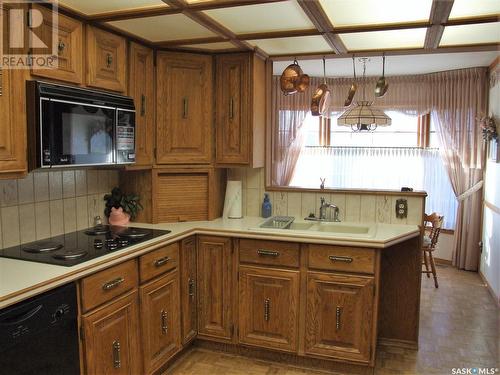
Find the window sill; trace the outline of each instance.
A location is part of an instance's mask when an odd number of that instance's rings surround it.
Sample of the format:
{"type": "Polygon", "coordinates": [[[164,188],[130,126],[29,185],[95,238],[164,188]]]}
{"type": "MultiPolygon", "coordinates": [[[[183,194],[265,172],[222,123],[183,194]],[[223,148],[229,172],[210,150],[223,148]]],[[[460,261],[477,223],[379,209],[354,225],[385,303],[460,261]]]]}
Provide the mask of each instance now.
{"type": "Polygon", "coordinates": [[[422,191],[403,192],[399,190],[389,190],[367,189],[334,189],[330,188],[320,189],[307,188],[282,186],[266,186],[266,191],[298,192],[302,192],[305,193],[309,192],[324,193],[339,193],[362,194],[381,195],[404,196],[421,196],[426,197],[428,192],[422,191]]]}

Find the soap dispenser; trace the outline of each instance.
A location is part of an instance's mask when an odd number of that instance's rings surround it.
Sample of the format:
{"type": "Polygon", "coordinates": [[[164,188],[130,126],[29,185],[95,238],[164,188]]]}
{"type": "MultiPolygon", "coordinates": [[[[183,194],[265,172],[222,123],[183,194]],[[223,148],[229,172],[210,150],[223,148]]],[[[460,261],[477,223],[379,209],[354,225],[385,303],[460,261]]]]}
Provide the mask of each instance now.
{"type": "Polygon", "coordinates": [[[272,206],[269,198],[269,194],[267,193],[264,194],[264,199],[262,205],[262,216],[263,218],[267,218],[271,216],[272,214],[272,206]]]}

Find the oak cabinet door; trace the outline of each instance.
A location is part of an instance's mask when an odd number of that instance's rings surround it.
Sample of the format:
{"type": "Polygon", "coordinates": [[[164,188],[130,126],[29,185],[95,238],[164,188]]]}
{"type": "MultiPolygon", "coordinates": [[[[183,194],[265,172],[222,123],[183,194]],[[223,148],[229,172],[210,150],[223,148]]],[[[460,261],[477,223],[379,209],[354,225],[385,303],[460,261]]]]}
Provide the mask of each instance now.
{"type": "Polygon", "coordinates": [[[87,85],[93,87],[120,92],[126,92],[126,87],[127,47],[125,38],[109,32],[87,25],[86,29],[87,45],[87,85]]]}
{"type": "Polygon", "coordinates": [[[293,352],[297,350],[299,291],[299,271],[271,269],[247,266],[240,266],[239,273],[239,339],[241,343],[293,352]]]}
{"type": "Polygon", "coordinates": [[[216,131],[217,137],[216,162],[222,164],[248,164],[250,160],[249,150],[250,146],[251,116],[249,112],[251,104],[250,63],[250,54],[232,54],[217,56],[216,62],[216,91],[217,95],[216,116],[216,131]]]}
{"type": "Polygon", "coordinates": [[[136,165],[153,165],[155,112],[154,107],[155,104],[153,74],[154,70],[153,57],[153,50],[144,46],[132,42],[130,46],[129,63],[129,94],[134,100],[136,111],[136,122],[135,126],[136,132],[136,165]]]}
{"type": "Polygon", "coordinates": [[[90,313],[83,315],[82,322],[84,329],[84,346],[87,375],[93,375],[120,374],[134,375],[142,372],[140,350],[138,343],[138,313],[137,290],[119,298],[109,304],[90,313]]]}
{"type": "Polygon", "coordinates": [[[306,353],[334,358],[351,360],[363,362],[369,362],[372,354],[374,300],[374,278],[344,274],[335,274],[308,272],[307,281],[307,299],[305,335],[306,353]]]}
{"type": "Polygon", "coordinates": [[[178,273],[174,271],[141,287],[140,288],[141,315],[142,331],[142,342],[144,354],[144,369],[147,374],[152,373],[160,367],[172,356],[180,349],[180,329],[179,312],[180,306],[178,288],[178,273]]]}
{"type": "Polygon", "coordinates": [[[167,52],[159,52],[157,56],[157,114],[156,163],[161,164],[173,164],[192,163],[197,164],[210,163],[212,159],[213,130],[212,87],[212,56],[167,52]]]}
{"type": "MultiPolygon", "coordinates": [[[[79,84],[83,84],[83,23],[59,13],[58,15],[57,34],[57,68],[49,69],[44,69],[35,65],[31,70],[32,75],[79,84]]],[[[50,46],[53,29],[53,14],[49,9],[33,3],[32,8],[43,15],[43,22],[40,26],[41,30],[38,35],[42,42],[50,46]]]]}
{"type": "Polygon", "coordinates": [[[233,334],[232,309],[232,252],[231,239],[222,237],[198,236],[197,256],[198,278],[198,330],[199,336],[210,339],[218,339],[224,341],[231,341],[233,334]]]}
{"type": "Polygon", "coordinates": [[[181,295],[182,327],[182,342],[184,346],[197,336],[197,272],[196,267],[197,263],[196,258],[196,237],[192,236],[181,241],[181,250],[180,254],[181,260],[181,283],[180,287],[181,295]]]}

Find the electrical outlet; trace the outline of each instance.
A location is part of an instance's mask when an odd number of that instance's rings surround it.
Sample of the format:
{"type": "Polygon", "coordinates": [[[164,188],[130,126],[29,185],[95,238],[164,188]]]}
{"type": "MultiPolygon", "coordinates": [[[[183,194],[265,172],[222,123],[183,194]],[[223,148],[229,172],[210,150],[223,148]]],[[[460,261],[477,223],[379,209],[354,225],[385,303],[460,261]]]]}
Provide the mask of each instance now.
{"type": "Polygon", "coordinates": [[[400,219],[406,218],[408,213],[408,203],[406,199],[400,199],[396,200],[395,213],[396,211],[396,217],[400,219]]]}

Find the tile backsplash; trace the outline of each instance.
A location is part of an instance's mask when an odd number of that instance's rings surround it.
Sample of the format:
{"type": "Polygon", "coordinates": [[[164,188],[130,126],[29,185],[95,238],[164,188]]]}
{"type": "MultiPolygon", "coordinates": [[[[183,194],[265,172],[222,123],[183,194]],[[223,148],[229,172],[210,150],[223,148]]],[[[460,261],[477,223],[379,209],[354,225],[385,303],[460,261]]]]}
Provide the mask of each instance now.
{"type": "MultiPolygon", "coordinates": [[[[339,206],[339,217],[341,221],[358,222],[372,222],[402,224],[421,224],[422,218],[422,201],[424,197],[418,196],[392,195],[344,193],[334,193],[273,191],[268,193],[272,202],[273,215],[281,215],[294,216],[298,218],[304,218],[313,212],[318,216],[320,197],[324,197],[329,202],[339,206]],[[408,216],[404,219],[398,219],[395,214],[396,199],[404,198],[408,200],[408,216]]],[[[229,180],[241,180],[243,188],[243,215],[254,216],[261,216],[261,205],[265,191],[265,180],[264,169],[236,168],[229,170],[228,176],[229,180]]]]}
{"type": "Polygon", "coordinates": [[[4,248],[85,228],[93,225],[94,216],[100,215],[105,222],[103,194],[110,192],[113,187],[118,185],[118,171],[112,170],[102,170],[82,169],[53,171],[36,171],[28,174],[27,178],[16,180],[0,180],[0,246],[4,248]]]}

